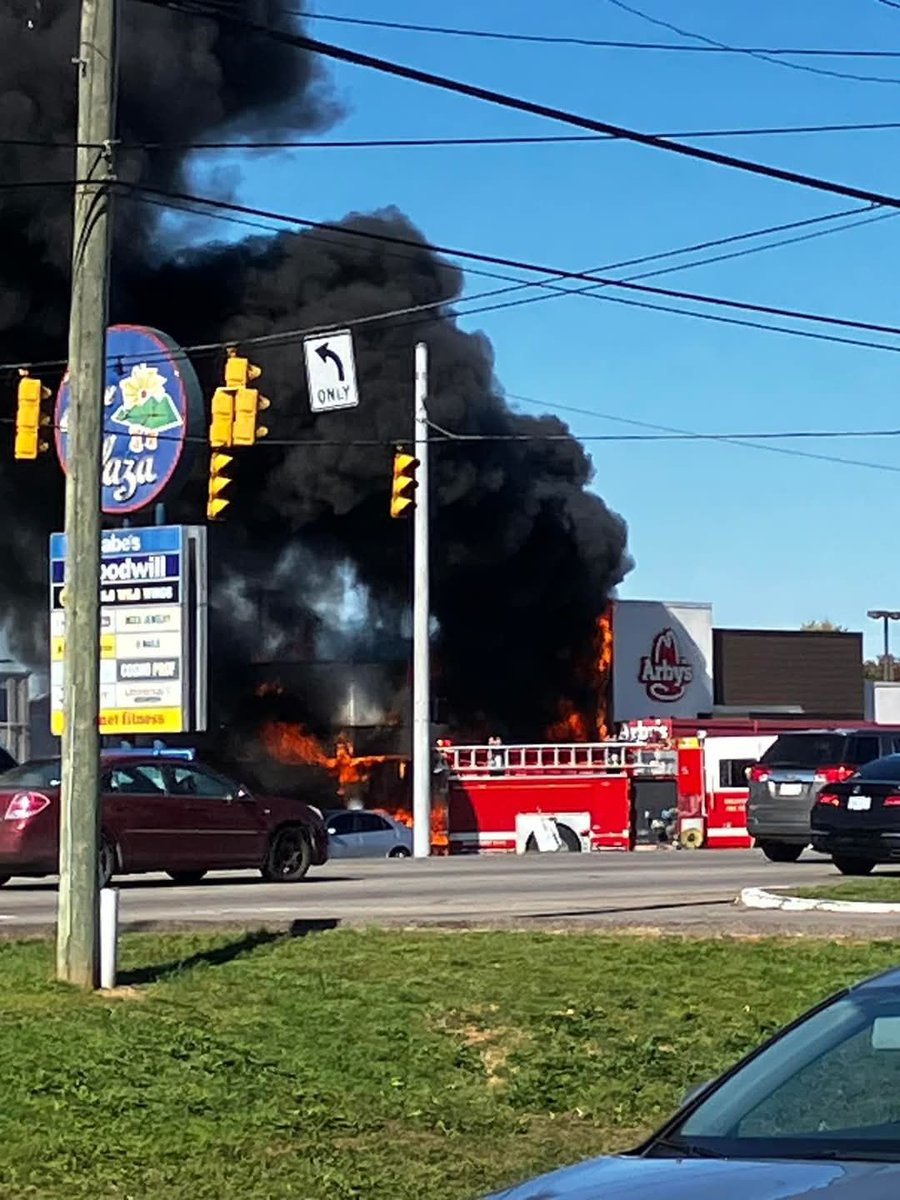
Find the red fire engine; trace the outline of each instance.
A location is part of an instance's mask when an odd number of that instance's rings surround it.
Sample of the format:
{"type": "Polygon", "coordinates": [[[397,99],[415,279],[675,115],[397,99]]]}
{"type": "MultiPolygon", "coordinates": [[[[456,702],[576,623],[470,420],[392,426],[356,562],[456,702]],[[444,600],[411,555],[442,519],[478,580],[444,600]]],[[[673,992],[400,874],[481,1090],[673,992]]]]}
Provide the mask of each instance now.
{"type": "Polygon", "coordinates": [[[584,851],[607,849],[631,850],[640,842],[664,841],[671,830],[683,847],[746,848],[752,844],[746,828],[747,773],[779,732],[738,723],[710,730],[680,722],[637,722],[621,730],[619,740],[590,744],[501,745],[496,738],[486,745],[454,746],[440,742],[450,853],[517,852],[545,849],[584,851]]]}

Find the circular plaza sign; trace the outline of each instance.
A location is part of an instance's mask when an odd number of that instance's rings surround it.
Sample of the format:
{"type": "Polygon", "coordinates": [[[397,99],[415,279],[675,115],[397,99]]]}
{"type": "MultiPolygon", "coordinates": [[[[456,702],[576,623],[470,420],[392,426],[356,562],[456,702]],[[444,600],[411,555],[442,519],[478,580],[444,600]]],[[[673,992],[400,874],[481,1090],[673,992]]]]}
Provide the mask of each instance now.
{"type": "MultiPolygon", "coordinates": [[[[190,466],[190,429],[202,412],[202,395],[199,382],[187,355],[168,337],[157,330],[135,325],[114,325],[107,330],[105,387],[103,396],[102,511],[111,516],[126,516],[156,503],[186,475],[190,466]]],[[[55,419],[57,453],[64,470],[67,466],[70,388],[67,370],[57,396],[55,419]]]]}

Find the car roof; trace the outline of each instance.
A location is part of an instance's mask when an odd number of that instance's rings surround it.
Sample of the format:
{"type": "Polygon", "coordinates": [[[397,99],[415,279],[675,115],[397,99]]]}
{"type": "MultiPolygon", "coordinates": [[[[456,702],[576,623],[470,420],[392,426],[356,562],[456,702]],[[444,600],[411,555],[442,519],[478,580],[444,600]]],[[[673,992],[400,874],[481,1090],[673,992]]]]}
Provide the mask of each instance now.
{"type": "Polygon", "coordinates": [[[777,734],[777,738],[788,737],[803,737],[807,736],[869,734],[876,735],[883,732],[888,733],[895,733],[900,732],[900,725],[876,725],[861,723],[862,724],[828,728],[812,728],[792,730],[783,730],[777,734]]]}
{"type": "MultiPolygon", "coordinates": [[[[194,758],[189,760],[175,752],[171,753],[159,752],[154,750],[125,752],[117,750],[102,750],[99,758],[103,764],[118,763],[124,764],[133,763],[145,765],[162,761],[167,762],[185,763],[189,761],[193,765],[199,765],[194,758]]],[[[20,762],[7,769],[27,769],[33,767],[48,766],[61,764],[61,755],[45,755],[20,762]]]]}

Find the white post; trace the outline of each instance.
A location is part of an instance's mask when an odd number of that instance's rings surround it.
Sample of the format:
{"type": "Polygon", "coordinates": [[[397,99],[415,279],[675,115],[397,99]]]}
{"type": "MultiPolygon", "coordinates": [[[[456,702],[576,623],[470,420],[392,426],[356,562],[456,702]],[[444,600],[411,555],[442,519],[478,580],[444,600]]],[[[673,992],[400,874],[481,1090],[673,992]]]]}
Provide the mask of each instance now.
{"type": "Polygon", "coordinates": [[[429,857],[431,845],[431,760],[429,604],[429,501],[427,396],[428,392],[428,353],[426,344],[419,343],[415,352],[415,456],[418,461],[416,499],[414,514],[413,610],[413,711],[412,734],[414,843],[414,857],[421,858],[429,857]]]}
{"type": "Polygon", "coordinates": [[[117,972],[117,951],[119,900],[119,890],[114,888],[103,888],[100,892],[100,987],[105,990],[111,990],[116,986],[117,972]]]}

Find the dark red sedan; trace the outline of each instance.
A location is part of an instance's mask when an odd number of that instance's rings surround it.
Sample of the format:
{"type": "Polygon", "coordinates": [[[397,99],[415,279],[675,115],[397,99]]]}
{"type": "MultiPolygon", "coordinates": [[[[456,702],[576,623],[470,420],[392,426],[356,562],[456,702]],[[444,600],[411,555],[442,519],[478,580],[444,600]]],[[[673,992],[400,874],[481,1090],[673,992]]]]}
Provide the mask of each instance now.
{"type": "MultiPolygon", "coordinates": [[[[107,755],[102,761],[101,841],[100,870],[103,885],[117,874],[165,872],[178,884],[197,884],[209,871],[255,868],[270,882],[294,882],[303,878],[311,865],[323,865],[328,859],[328,837],[319,811],[299,801],[253,793],[205,765],[148,753],[146,757],[107,755]]],[[[0,885],[15,875],[38,877],[55,874],[59,865],[60,759],[47,759],[28,762],[0,775],[0,885]]]]}

